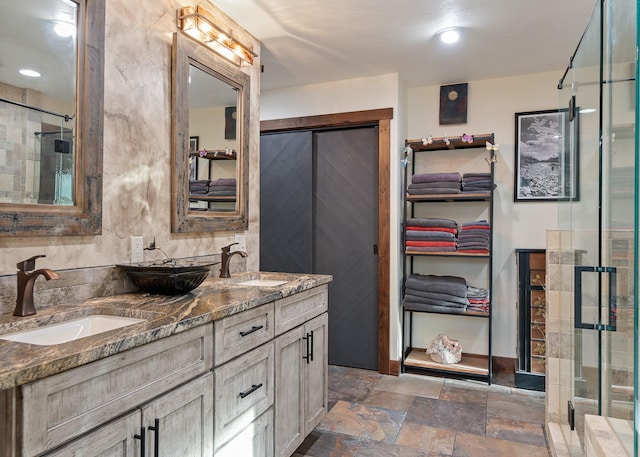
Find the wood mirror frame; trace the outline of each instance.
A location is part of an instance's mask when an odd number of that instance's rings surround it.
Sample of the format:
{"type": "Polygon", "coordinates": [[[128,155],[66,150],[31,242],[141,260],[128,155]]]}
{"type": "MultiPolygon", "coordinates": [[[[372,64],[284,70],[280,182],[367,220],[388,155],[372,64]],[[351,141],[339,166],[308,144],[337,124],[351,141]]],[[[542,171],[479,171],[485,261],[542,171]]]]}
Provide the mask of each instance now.
{"type": "Polygon", "coordinates": [[[239,231],[248,229],[248,179],[249,135],[250,77],[233,64],[202,45],[181,34],[176,32],[173,39],[172,56],[172,104],[173,108],[172,131],[174,150],[172,165],[172,231],[176,233],[218,231],[239,231]],[[189,65],[194,65],[238,91],[237,116],[237,130],[238,146],[236,164],[237,193],[235,211],[195,211],[189,209],[189,168],[188,164],[189,152],[189,65]]]}
{"type": "Polygon", "coordinates": [[[0,236],[71,236],[96,235],[101,233],[102,225],[103,122],[104,116],[104,46],[105,24],[105,2],[101,0],[77,0],[81,5],[80,14],[84,13],[79,21],[78,34],[76,118],[76,135],[75,142],[77,149],[74,206],[64,206],[4,203],[0,203],[0,236]]]}

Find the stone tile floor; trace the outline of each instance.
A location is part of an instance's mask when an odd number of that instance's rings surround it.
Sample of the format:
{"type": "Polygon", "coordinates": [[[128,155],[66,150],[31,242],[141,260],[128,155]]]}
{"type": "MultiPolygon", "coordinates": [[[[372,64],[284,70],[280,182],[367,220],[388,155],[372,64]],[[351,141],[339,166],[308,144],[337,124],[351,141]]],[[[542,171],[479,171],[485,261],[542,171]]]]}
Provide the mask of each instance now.
{"type": "Polygon", "coordinates": [[[437,457],[550,457],[544,432],[545,406],[544,393],[517,389],[513,385],[513,375],[496,374],[492,386],[479,382],[409,374],[404,374],[398,377],[381,375],[373,371],[334,366],[329,367],[328,415],[297,450],[293,457],[310,456],[437,457]]]}

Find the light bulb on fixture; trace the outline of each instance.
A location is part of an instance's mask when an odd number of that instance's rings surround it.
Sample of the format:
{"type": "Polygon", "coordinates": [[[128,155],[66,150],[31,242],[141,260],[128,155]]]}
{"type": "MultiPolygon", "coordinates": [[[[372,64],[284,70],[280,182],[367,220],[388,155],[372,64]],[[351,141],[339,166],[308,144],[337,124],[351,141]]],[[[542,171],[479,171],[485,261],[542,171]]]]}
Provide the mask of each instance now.
{"type": "Polygon", "coordinates": [[[440,39],[443,43],[450,44],[456,43],[459,40],[460,36],[458,29],[453,28],[449,28],[439,32],[440,39]]]}

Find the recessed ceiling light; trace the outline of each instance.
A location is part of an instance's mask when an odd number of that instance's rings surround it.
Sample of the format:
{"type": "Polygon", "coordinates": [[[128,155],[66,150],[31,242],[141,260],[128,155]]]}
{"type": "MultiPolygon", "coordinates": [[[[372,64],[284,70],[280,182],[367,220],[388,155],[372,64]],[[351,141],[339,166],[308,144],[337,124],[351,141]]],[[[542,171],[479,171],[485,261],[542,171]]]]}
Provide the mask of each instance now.
{"type": "Polygon", "coordinates": [[[25,76],[32,77],[40,77],[41,75],[40,73],[34,70],[28,69],[21,69],[20,68],[19,73],[25,76]]]}
{"type": "Polygon", "coordinates": [[[458,29],[453,28],[451,29],[447,29],[440,32],[440,38],[443,43],[450,44],[456,43],[459,40],[460,36],[458,29]]]}
{"type": "Polygon", "coordinates": [[[68,22],[57,22],[54,27],[54,31],[61,37],[69,37],[75,35],[76,30],[75,29],[75,25],[68,22]]]}

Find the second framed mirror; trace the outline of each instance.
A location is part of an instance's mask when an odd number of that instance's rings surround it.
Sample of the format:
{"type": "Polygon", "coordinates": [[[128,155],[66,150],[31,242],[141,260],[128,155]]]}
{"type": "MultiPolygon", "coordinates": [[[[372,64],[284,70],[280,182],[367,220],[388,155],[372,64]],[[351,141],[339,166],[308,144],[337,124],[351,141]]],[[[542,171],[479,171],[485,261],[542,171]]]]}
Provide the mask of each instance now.
{"type": "Polygon", "coordinates": [[[172,228],[173,232],[197,232],[217,230],[242,230],[247,228],[248,194],[248,138],[249,76],[232,64],[205,47],[176,32],[173,43],[172,64],[173,140],[174,146],[172,188],[173,205],[172,228]]]}

